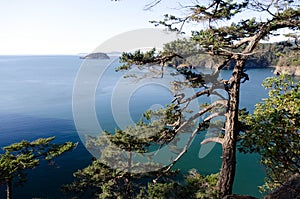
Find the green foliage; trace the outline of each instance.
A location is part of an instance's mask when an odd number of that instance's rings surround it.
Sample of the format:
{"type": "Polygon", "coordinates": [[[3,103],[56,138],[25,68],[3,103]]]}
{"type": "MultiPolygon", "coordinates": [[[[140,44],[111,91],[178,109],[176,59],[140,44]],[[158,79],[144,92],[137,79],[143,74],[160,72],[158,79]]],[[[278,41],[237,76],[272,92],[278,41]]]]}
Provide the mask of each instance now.
{"type": "Polygon", "coordinates": [[[298,50],[292,50],[294,51],[287,52],[283,54],[282,52],[279,56],[280,58],[277,64],[277,66],[286,66],[284,67],[288,66],[289,67],[294,66],[299,67],[300,65],[300,51],[298,50]]]}
{"type": "MultiPolygon", "coordinates": [[[[99,161],[100,160],[93,160],[92,164],[83,169],[79,170],[73,174],[76,180],[70,184],[62,186],[62,190],[69,193],[69,194],[74,196],[73,198],[81,197],[83,196],[95,198],[126,198],[126,194],[129,194],[126,190],[129,186],[127,180],[129,180],[125,177],[126,173],[112,169],[99,161]]],[[[127,196],[130,198],[130,195],[127,196]]]]}
{"type": "Polygon", "coordinates": [[[117,68],[116,67],[116,71],[124,70],[128,70],[133,64],[140,65],[144,64],[145,63],[149,63],[154,62],[155,54],[155,48],[153,48],[153,49],[144,53],[139,50],[138,50],[133,53],[123,52],[120,58],[120,62],[123,63],[125,63],[117,68]]]}
{"type": "Polygon", "coordinates": [[[194,41],[189,39],[183,38],[184,39],[180,39],[164,44],[163,49],[163,51],[168,52],[172,52],[182,56],[182,58],[178,57],[175,57],[167,63],[170,64],[176,67],[180,65],[181,64],[187,64],[198,65],[208,58],[208,56],[201,55],[200,52],[205,53],[200,49],[198,49],[197,43],[194,41]]]}
{"type": "Polygon", "coordinates": [[[203,176],[192,170],[191,172],[190,170],[190,174],[186,179],[186,189],[188,193],[188,194],[192,196],[192,198],[197,198],[202,199],[207,198],[218,198],[218,191],[216,190],[216,186],[218,179],[219,174],[212,174],[207,176],[203,176]]]}
{"type": "Polygon", "coordinates": [[[49,160],[60,155],[65,152],[69,151],[78,145],[71,142],[67,142],[62,144],[55,144],[51,142],[56,138],[54,137],[47,138],[40,138],[31,142],[24,140],[20,142],[12,144],[1,149],[5,152],[2,154],[0,154],[0,184],[11,184],[12,180],[14,180],[19,184],[24,183],[26,180],[25,169],[32,169],[39,165],[40,159],[45,158],[43,159],[49,160]]]}
{"type": "Polygon", "coordinates": [[[262,157],[261,161],[267,170],[266,188],[273,189],[286,181],[292,175],[296,173],[300,173],[300,124],[300,81],[294,81],[288,76],[282,75],[278,77],[268,78],[263,82],[263,86],[269,90],[269,98],[263,100],[263,102],[257,104],[254,113],[244,118],[248,128],[241,143],[242,147],[239,149],[243,152],[258,152],[262,157]]]}
{"type": "MultiPolygon", "coordinates": [[[[176,31],[181,32],[184,25],[188,23],[204,24],[204,27],[192,32],[191,40],[176,41],[170,45],[165,47],[164,52],[150,54],[154,57],[150,59],[144,59],[144,53],[124,54],[122,59],[127,66],[126,69],[131,66],[136,65],[141,68],[145,65],[154,64],[159,64],[163,67],[166,63],[175,65],[179,69],[178,64],[185,63],[184,70],[176,71],[185,76],[187,84],[181,85],[196,88],[200,90],[195,97],[189,99],[177,100],[179,105],[204,95],[209,95],[213,90],[216,84],[218,89],[221,84],[226,91],[229,97],[228,106],[225,113],[226,119],[224,138],[215,140],[222,143],[223,161],[219,180],[217,184],[220,191],[221,197],[231,194],[234,180],[236,159],[235,155],[238,127],[248,127],[238,124],[238,113],[240,84],[249,79],[248,75],[245,72],[245,64],[255,60],[252,64],[254,67],[261,65],[265,66],[274,65],[278,59],[276,53],[286,54],[281,50],[276,51],[276,47],[268,44],[259,45],[260,41],[265,38],[276,33],[276,31],[282,28],[299,29],[300,25],[299,19],[300,13],[299,1],[278,0],[277,2],[256,1],[215,0],[217,1],[195,1],[193,5],[182,6],[184,17],[168,14],[164,15],[164,19],[160,21],[151,21],[157,25],[162,25],[172,31],[176,31]],[[212,64],[217,71],[207,79],[211,80],[209,83],[203,82],[203,74],[195,70],[191,67],[191,60],[197,59],[204,60],[207,55],[212,56],[211,60],[216,62],[212,64]],[[222,23],[225,22],[234,21],[236,14],[248,10],[255,12],[263,12],[265,15],[264,19],[248,18],[235,23],[222,23]],[[218,81],[217,78],[220,70],[231,66],[234,70],[229,80],[218,81]],[[183,44],[195,45],[191,47],[181,48],[183,44]],[[173,58],[176,57],[185,58],[181,61],[173,58]],[[208,86],[213,81],[213,87],[208,86]],[[262,51],[262,53],[255,54],[256,52],[262,51]],[[191,55],[193,59],[188,59],[191,55]],[[199,53],[199,57],[195,56],[199,53]]],[[[178,120],[179,124],[174,123],[172,131],[165,131],[169,135],[184,126],[185,122],[178,120]]],[[[155,186],[153,190],[165,189],[162,197],[169,193],[169,189],[175,184],[170,184],[159,187],[155,186]]],[[[252,124],[257,126],[260,124],[273,128],[276,123],[268,121],[261,123],[257,122],[252,124]]],[[[262,152],[260,147],[254,148],[255,144],[246,144],[249,148],[244,150],[262,152]]],[[[216,110],[215,107],[208,106],[202,109],[198,113],[207,113],[211,110],[216,110]]],[[[277,119],[280,112],[276,112],[271,116],[277,119]]],[[[256,139],[258,146],[264,139],[256,139]]],[[[292,122],[295,122],[284,117],[278,119],[280,119],[292,122]]],[[[299,59],[292,59],[293,64],[297,63],[299,59]]],[[[286,131],[285,126],[281,126],[280,130],[286,131]]],[[[220,111],[216,113],[221,115],[222,109],[216,109],[220,111]]],[[[247,118],[244,112],[243,118],[247,118]]],[[[259,136],[253,135],[254,139],[259,136]]],[[[171,135],[171,140],[175,137],[171,135]]],[[[271,146],[275,141],[271,141],[271,146]]],[[[153,194],[158,193],[155,190],[153,194]]]]}
{"type": "MultiPolygon", "coordinates": [[[[147,172],[143,173],[148,168],[153,167],[158,168],[158,165],[147,163],[143,164],[138,160],[133,157],[133,153],[140,154],[147,152],[150,145],[153,141],[152,131],[156,128],[157,131],[161,127],[148,125],[141,119],[135,126],[130,126],[123,130],[116,129],[114,133],[103,132],[101,136],[87,138],[87,147],[99,154],[100,160],[94,160],[91,165],[74,173],[75,181],[68,185],[63,185],[62,190],[69,194],[74,195],[74,197],[85,196],[96,198],[133,198],[138,194],[139,190],[142,186],[142,178],[147,181],[148,181],[158,176],[154,174],[149,177],[147,172]]],[[[151,116],[151,113],[147,113],[150,120],[151,116]]]]}
{"type": "Polygon", "coordinates": [[[112,169],[99,161],[100,160],[94,160],[91,165],[74,173],[75,181],[68,185],[64,185],[62,188],[63,191],[67,192],[73,196],[73,198],[89,197],[96,198],[118,198],[122,199],[132,198],[143,199],[141,198],[158,199],[176,198],[197,199],[207,199],[218,198],[218,193],[215,188],[217,182],[218,176],[217,174],[207,175],[209,176],[203,176],[199,174],[194,170],[190,171],[190,174],[185,178],[185,182],[181,183],[175,182],[170,178],[165,177],[163,182],[154,183],[152,180],[156,175],[155,173],[133,174],[124,173],[123,171],[112,169]]]}
{"type": "Polygon", "coordinates": [[[188,12],[193,13],[187,17],[178,17],[171,14],[166,14],[164,15],[164,19],[160,21],[150,21],[150,22],[155,24],[155,26],[162,25],[166,27],[171,31],[180,31],[182,30],[182,26],[177,27],[176,25],[189,22],[196,22],[198,23],[207,20],[210,22],[225,20],[229,20],[238,13],[242,11],[248,5],[248,1],[240,2],[234,2],[233,0],[229,0],[223,1],[214,1],[209,4],[207,4],[207,2],[201,4],[197,4],[193,6],[188,6],[188,12]]]}
{"type": "MultiPolygon", "coordinates": [[[[201,33],[194,32],[194,37],[190,40],[186,39],[178,40],[173,41],[164,45],[164,51],[172,52],[182,56],[183,58],[176,57],[167,63],[177,67],[177,66],[181,64],[190,64],[195,67],[213,67],[215,63],[220,63],[223,59],[219,57],[215,57],[205,53],[205,49],[212,45],[207,42],[201,35],[196,35],[201,33]],[[199,44],[198,37],[203,39],[202,43],[203,43],[202,48],[199,49],[199,44]],[[203,46],[204,44],[208,46],[203,46]]],[[[300,66],[299,53],[298,49],[293,49],[294,46],[291,40],[286,42],[270,43],[261,43],[257,46],[256,53],[248,57],[247,61],[245,66],[251,68],[255,68],[275,66],[300,66]]],[[[226,66],[229,68],[233,68],[235,63],[231,62],[226,66]]],[[[220,48],[220,43],[217,41],[214,47],[220,48]]],[[[231,33],[235,36],[237,36],[234,32],[238,30],[235,30],[231,33]]],[[[216,40],[213,36],[211,39],[216,40]]]]}
{"type": "Polygon", "coordinates": [[[171,198],[178,199],[184,198],[189,199],[209,199],[218,198],[218,193],[215,187],[217,182],[218,176],[217,174],[207,175],[209,176],[203,176],[199,174],[194,170],[191,170],[189,175],[186,176],[184,184],[177,183],[172,181],[163,183],[149,183],[147,187],[140,192],[138,198],[165,199],[171,198]]]}
{"type": "MultiPolygon", "coordinates": [[[[140,153],[140,154],[149,152],[150,149],[156,148],[167,142],[171,141],[175,135],[169,126],[169,124],[176,122],[179,116],[175,105],[173,104],[160,109],[155,111],[151,110],[146,111],[138,122],[132,126],[128,126],[125,130],[116,129],[114,133],[104,132],[100,136],[96,137],[87,137],[87,147],[92,150],[100,156],[104,163],[110,163],[111,159],[116,159],[121,158],[115,164],[114,162],[115,167],[126,168],[127,160],[134,153],[140,153]]],[[[135,162],[134,159],[131,159],[131,166],[134,166],[135,162]]],[[[135,163],[140,166],[141,166],[139,160],[135,163]]],[[[148,167],[151,165],[144,165],[148,167]]]]}
{"type": "MultiPolygon", "coordinates": [[[[88,148],[99,153],[100,160],[94,160],[91,165],[74,173],[75,181],[68,185],[62,187],[63,191],[74,195],[74,197],[85,196],[90,196],[102,198],[137,198],[141,196],[151,198],[170,198],[173,186],[182,186],[172,182],[171,178],[177,171],[165,171],[164,165],[160,165],[151,161],[151,152],[148,157],[144,154],[164,144],[169,142],[174,139],[175,134],[170,130],[169,123],[173,123],[177,120],[178,114],[176,110],[176,105],[169,105],[165,108],[153,111],[153,110],[146,111],[141,119],[134,126],[130,126],[123,130],[116,129],[114,133],[103,132],[101,136],[87,138],[87,144],[88,148]],[[154,183],[152,182],[161,180],[169,183],[154,183]],[[165,192],[157,193],[159,189],[164,189],[165,192]],[[139,157],[133,156],[133,154],[141,154],[139,157]],[[155,196],[154,193],[159,194],[155,196]]],[[[205,184],[210,183],[209,179],[196,175],[189,178],[189,186],[196,186],[196,181],[191,180],[197,177],[198,181],[203,180],[202,186],[209,186],[205,184]]],[[[190,187],[183,187],[182,189],[186,194],[190,187]]],[[[203,188],[201,192],[205,193],[203,188]]],[[[196,195],[196,189],[194,191],[196,195]]]]}
{"type": "Polygon", "coordinates": [[[24,140],[18,143],[14,143],[1,149],[4,150],[4,154],[0,154],[0,182],[5,182],[8,180],[18,176],[26,169],[31,169],[38,165],[40,158],[45,158],[46,160],[50,160],[55,157],[56,157],[69,150],[73,149],[77,145],[70,142],[67,142],[63,144],[56,144],[50,143],[54,140],[54,136],[49,138],[41,138],[31,142],[24,140]]]}

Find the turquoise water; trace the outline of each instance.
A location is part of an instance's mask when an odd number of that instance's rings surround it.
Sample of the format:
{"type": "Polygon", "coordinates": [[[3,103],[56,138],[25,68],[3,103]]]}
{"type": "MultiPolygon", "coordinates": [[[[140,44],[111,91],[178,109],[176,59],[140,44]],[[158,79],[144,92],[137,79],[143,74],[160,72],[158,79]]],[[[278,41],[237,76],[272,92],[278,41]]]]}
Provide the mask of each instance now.
{"type": "MultiPolygon", "coordinates": [[[[72,94],[74,82],[82,61],[78,56],[0,56],[0,92],[1,96],[0,105],[0,147],[25,139],[30,140],[40,137],[56,136],[56,142],[72,141],[79,142],[79,146],[72,152],[57,159],[56,165],[52,166],[44,162],[34,170],[29,172],[28,181],[23,187],[14,187],[14,198],[32,198],[36,197],[51,198],[63,198],[59,188],[62,184],[71,182],[73,172],[88,165],[92,157],[81,143],[74,124],[72,109],[72,94]]],[[[105,72],[95,93],[95,108],[99,122],[104,129],[112,131],[116,125],[111,109],[111,98],[115,83],[123,74],[114,72],[115,61],[105,72]]],[[[237,173],[234,190],[238,193],[260,196],[257,190],[257,186],[263,184],[264,172],[260,166],[256,155],[248,155],[238,154],[237,173]]],[[[206,174],[219,171],[221,161],[220,146],[216,145],[210,154],[202,159],[198,158],[200,143],[204,135],[199,134],[195,139],[187,154],[181,159],[177,166],[184,172],[196,167],[199,172],[206,174]]],[[[166,104],[172,100],[172,94],[161,86],[148,85],[140,88],[130,98],[129,107],[131,117],[137,119],[141,113],[149,108],[154,104],[166,104]]],[[[241,106],[253,112],[254,104],[266,96],[266,91],[260,86],[263,79],[272,75],[271,69],[252,69],[247,71],[251,80],[242,85],[241,94],[241,106]]],[[[223,71],[222,77],[226,78],[230,75],[230,71],[223,71]]],[[[0,199],[5,194],[2,186],[0,192],[0,199]]]]}

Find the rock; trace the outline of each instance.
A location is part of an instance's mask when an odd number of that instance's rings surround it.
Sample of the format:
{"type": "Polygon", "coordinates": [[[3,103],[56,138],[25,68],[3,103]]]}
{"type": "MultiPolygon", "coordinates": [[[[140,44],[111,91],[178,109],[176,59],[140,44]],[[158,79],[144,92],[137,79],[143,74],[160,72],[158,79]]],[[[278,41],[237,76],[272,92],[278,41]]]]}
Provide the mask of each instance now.
{"type": "Polygon", "coordinates": [[[178,69],[187,68],[192,68],[192,65],[190,64],[181,64],[177,66],[178,69]]]}
{"type": "Polygon", "coordinates": [[[285,183],[284,184],[273,191],[263,199],[300,199],[300,174],[295,174],[285,183]]]}
{"type": "Polygon", "coordinates": [[[225,199],[258,199],[256,197],[250,196],[237,195],[233,194],[235,195],[228,195],[222,198],[225,199]]]}
{"type": "Polygon", "coordinates": [[[274,72],[274,74],[287,74],[293,76],[300,76],[300,66],[277,66],[274,72]]]}

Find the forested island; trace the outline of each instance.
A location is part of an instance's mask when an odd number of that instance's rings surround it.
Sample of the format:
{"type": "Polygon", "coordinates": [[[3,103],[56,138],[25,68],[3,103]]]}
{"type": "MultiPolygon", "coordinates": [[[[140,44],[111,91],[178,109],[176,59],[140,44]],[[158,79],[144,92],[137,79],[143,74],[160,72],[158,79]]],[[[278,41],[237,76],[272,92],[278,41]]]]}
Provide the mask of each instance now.
{"type": "Polygon", "coordinates": [[[98,52],[94,53],[91,53],[84,56],[81,56],[80,59],[109,59],[109,56],[105,53],[98,52]]]}

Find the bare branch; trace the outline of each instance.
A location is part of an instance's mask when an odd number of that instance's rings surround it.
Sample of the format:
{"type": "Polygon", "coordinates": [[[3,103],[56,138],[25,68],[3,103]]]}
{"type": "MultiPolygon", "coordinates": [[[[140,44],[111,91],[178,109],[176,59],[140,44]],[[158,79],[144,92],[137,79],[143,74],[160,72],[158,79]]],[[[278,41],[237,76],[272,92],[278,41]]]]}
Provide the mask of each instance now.
{"type": "Polygon", "coordinates": [[[219,105],[223,105],[225,108],[227,105],[227,100],[218,100],[209,105],[205,107],[205,108],[201,110],[197,113],[192,116],[186,121],[183,123],[182,123],[178,129],[176,129],[175,133],[177,133],[181,130],[188,124],[192,121],[204,114],[208,112],[214,108],[215,106],[219,105]]]}
{"type": "MultiPolygon", "coordinates": [[[[171,170],[174,165],[178,162],[187,151],[197,133],[200,131],[205,124],[205,123],[210,121],[212,119],[218,116],[224,114],[222,113],[216,113],[212,114],[202,121],[198,126],[192,133],[183,149],[182,150],[178,155],[172,162],[164,171],[165,173],[171,170]]],[[[162,176],[163,175],[161,175],[152,181],[156,182],[162,176]]]]}
{"type": "Polygon", "coordinates": [[[169,61],[175,57],[178,57],[182,59],[184,58],[182,56],[172,52],[168,53],[170,54],[164,55],[160,55],[155,58],[154,59],[152,62],[153,63],[158,63],[163,66],[167,61],[169,61]]]}
{"type": "Polygon", "coordinates": [[[212,142],[216,142],[222,144],[223,144],[224,140],[223,138],[217,137],[209,137],[211,138],[207,138],[201,142],[201,146],[202,145],[212,142]]]}
{"type": "Polygon", "coordinates": [[[235,44],[231,46],[228,46],[235,49],[238,48],[244,44],[253,40],[254,38],[254,36],[250,36],[252,37],[247,37],[241,40],[235,44]]]}
{"type": "Polygon", "coordinates": [[[213,119],[214,118],[218,117],[219,116],[224,116],[225,112],[216,112],[212,114],[207,117],[202,121],[207,122],[213,119]]]}
{"type": "Polygon", "coordinates": [[[228,53],[234,55],[239,55],[248,56],[258,53],[258,51],[253,52],[249,53],[239,53],[231,51],[221,48],[219,48],[220,50],[228,53]]]}
{"type": "Polygon", "coordinates": [[[149,10],[154,7],[162,1],[163,0],[155,0],[149,3],[144,6],[144,10],[149,10]]]}
{"type": "Polygon", "coordinates": [[[183,101],[179,100],[178,102],[179,104],[183,104],[193,100],[194,99],[198,98],[198,97],[207,94],[205,95],[209,95],[211,91],[211,89],[205,89],[205,90],[197,92],[192,96],[185,99],[183,101]]]}
{"type": "Polygon", "coordinates": [[[265,11],[269,13],[272,17],[276,18],[279,16],[277,16],[270,11],[271,6],[274,5],[274,0],[270,1],[268,4],[264,4],[261,2],[254,0],[253,1],[251,4],[251,6],[254,8],[248,8],[251,10],[256,11],[263,12],[265,11]]]}
{"type": "MultiPolygon", "coordinates": [[[[201,126],[201,124],[198,125],[198,126],[193,132],[189,138],[186,144],[183,149],[178,155],[172,162],[164,171],[164,173],[165,173],[169,172],[176,163],[179,159],[180,160],[183,155],[187,152],[188,148],[190,145],[192,141],[196,135],[200,130],[204,124],[204,121],[201,126]]],[[[162,175],[158,176],[155,180],[154,178],[153,182],[157,182],[158,180],[162,175]]]]}
{"type": "Polygon", "coordinates": [[[224,97],[217,92],[213,91],[219,87],[214,86],[214,87],[197,92],[192,96],[184,99],[185,100],[180,99],[177,101],[179,105],[180,104],[189,103],[191,101],[201,96],[206,95],[208,96],[213,94],[218,96],[222,99],[224,99],[224,97]]]}

